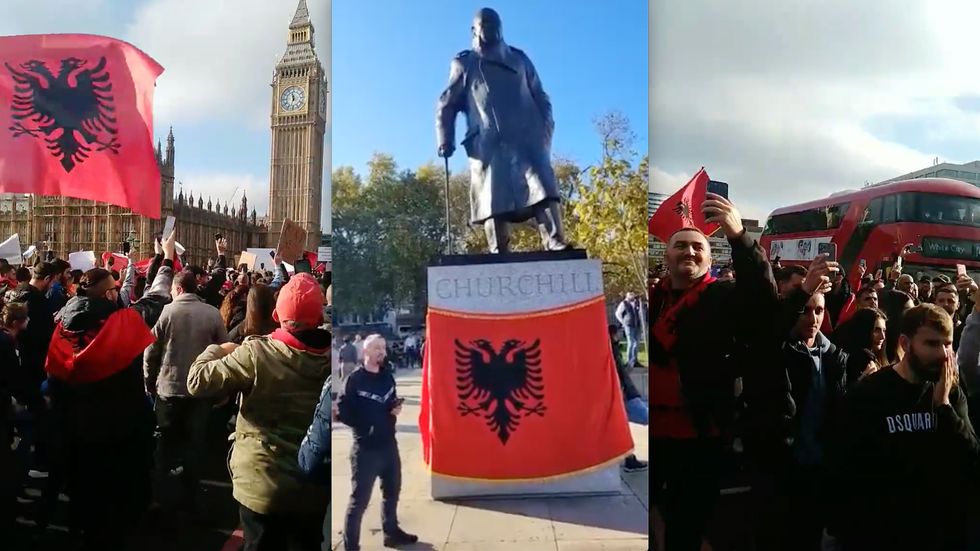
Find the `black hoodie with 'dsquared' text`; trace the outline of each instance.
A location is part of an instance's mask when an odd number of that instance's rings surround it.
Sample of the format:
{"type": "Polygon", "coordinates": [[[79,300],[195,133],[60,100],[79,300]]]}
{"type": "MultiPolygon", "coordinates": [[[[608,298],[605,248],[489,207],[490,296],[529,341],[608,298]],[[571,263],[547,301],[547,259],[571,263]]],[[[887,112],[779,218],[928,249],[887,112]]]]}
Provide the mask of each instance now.
{"type": "Polygon", "coordinates": [[[964,549],[969,520],[966,500],[980,470],[980,446],[969,419],[966,398],[958,385],[950,391],[950,405],[935,406],[933,402],[934,382],[910,383],[891,365],[863,379],[845,396],[833,460],[835,490],[833,494],[835,517],[829,531],[841,540],[845,550],[914,549],[919,551],[964,549]]]}

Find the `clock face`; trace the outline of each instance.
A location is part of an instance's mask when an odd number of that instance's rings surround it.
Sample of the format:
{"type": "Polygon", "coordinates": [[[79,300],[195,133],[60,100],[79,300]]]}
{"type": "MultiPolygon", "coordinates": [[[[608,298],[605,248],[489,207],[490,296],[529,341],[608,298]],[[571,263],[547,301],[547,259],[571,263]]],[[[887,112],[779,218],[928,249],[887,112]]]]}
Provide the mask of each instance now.
{"type": "Polygon", "coordinates": [[[305,104],[305,93],[302,88],[295,86],[291,86],[283,91],[280,97],[280,106],[283,111],[289,112],[298,110],[305,104]]]}

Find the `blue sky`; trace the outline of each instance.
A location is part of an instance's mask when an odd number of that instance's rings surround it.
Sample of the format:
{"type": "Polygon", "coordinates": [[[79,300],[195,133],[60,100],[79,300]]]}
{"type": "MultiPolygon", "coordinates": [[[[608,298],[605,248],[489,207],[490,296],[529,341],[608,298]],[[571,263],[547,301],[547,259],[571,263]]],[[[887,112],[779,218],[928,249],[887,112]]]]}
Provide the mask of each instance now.
{"type": "MultiPolygon", "coordinates": [[[[374,152],[391,153],[401,168],[415,168],[429,161],[437,161],[433,116],[436,100],[447,83],[451,58],[470,46],[470,23],[477,10],[488,5],[483,2],[448,0],[405,1],[397,0],[375,0],[368,2],[341,1],[333,3],[333,167],[351,165],[362,174],[374,152]]],[[[529,54],[553,103],[556,128],[553,153],[587,165],[600,158],[601,148],[591,120],[607,111],[618,110],[628,117],[638,138],[634,148],[642,154],[647,151],[648,85],[648,0],[562,2],[501,0],[490,4],[501,16],[505,41],[529,54]]],[[[467,166],[460,147],[450,162],[454,171],[467,166]]],[[[461,114],[456,125],[461,128],[464,118],[461,114]]]]}
{"type": "MultiPolygon", "coordinates": [[[[285,50],[288,28],[299,0],[21,0],[3,0],[4,13],[0,20],[0,35],[47,33],[87,33],[108,35],[132,42],[164,66],[165,71],[157,81],[154,110],[155,135],[164,141],[169,127],[173,125],[176,142],[176,177],[187,191],[239,204],[244,189],[252,206],[262,215],[267,209],[270,150],[271,83],[274,66],[285,50]]],[[[307,0],[314,28],[317,54],[329,75],[329,0],[307,0]]],[[[322,218],[326,229],[329,217],[329,167],[325,170],[322,218]]]]}

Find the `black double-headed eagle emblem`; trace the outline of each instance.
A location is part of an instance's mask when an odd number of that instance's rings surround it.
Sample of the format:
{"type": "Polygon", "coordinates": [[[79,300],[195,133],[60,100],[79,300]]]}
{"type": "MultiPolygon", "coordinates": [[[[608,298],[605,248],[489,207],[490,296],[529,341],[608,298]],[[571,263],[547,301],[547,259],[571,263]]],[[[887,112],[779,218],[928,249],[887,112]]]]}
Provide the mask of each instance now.
{"type": "Polygon", "coordinates": [[[493,431],[504,445],[518,427],[521,419],[528,415],[544,416],[547,409],[544,404],[544,384],[541,365],[540,339],[536,340],[530,345],[515,339],[506,340],[497,351],[489,340],[475,339],[467,346],[456,339],[457,386],[460,402],[457,409],[463,415],[482,415],[491,431],[493,431]]]}
{"type": "Polygon", "coordinates": [[[683,198],[677,202],[672,210],[682,218],[684,225],[690,226],[694,226],[691,205],[689,199],[683,198]]]}
{"type": "Polygon", "coordinates": [[[15,138],[25,136],[43,139],[47,148],[60,162],[66,174],[85,161],[93,151],[118,154],[120,147],[110,76],[106,68],[106,58],[102,56],[94,67],[86,68],[87,61],[74,57],[61,60],[58,74],[54,75],[44,62],[32,59],[16,69],[8,63],[3,63],[14,79],[14,94],[11,108],[12,120],[9,129],[15,138]]]}

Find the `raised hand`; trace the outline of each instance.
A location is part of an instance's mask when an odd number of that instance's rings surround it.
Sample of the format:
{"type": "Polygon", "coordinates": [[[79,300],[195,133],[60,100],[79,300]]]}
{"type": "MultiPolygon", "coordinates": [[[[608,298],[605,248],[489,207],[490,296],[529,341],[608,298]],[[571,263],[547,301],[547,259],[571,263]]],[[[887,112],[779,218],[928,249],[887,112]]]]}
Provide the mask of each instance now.
{"type": "Polygon", "coordinates": [[[949,396],[953,386],[957,383],[958,377],[958,369],[956,356],[951,347],[946,348],[946,355],[944,363],[941,369],[940,377],[934,388],[933,398],[933,402],[935,406],[950,405],[949,396]]]}
{"type": "Polygon", "coordinates": [[[175,258],[176,252],[176,231],[173,231],[170,236],[166,237],[161,246],[164,254],[164,258],[172,260],[175,258]]]}
{"type": "Polygon", "coordinates": [[[807,275],[802,285],[803,289],[809,294],[813,294],[819,291],[823,292],[831,286],[831,279],[830,275],[834,272],[839,271],[840,267],[838,263],[833,261],[827,261],[827,255],[823,254],[817,256],[811,264],[808,270],[807,275]]]}
{"type": "Polygon", "coordinates": [[[744,228],[741,222],[740,213],[733,203],[721,196],[713,193],[706,193],[706,199],[702,206],[706,222],[719,224],[727,238],[733,238],[738,237],[742,232],[744,228]]]}

